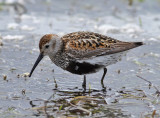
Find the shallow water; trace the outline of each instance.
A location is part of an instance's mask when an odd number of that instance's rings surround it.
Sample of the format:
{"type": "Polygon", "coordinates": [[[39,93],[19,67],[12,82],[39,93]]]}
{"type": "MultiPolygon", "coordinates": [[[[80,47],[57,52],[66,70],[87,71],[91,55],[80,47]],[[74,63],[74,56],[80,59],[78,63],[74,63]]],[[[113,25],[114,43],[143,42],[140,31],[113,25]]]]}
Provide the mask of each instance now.
{"type": "Polygon", "coordinates": [[[140,117],[159,117],[160,112],[160,108],[158,92],[155,88],[160,89],[160,45],[160,17],[159,13],[160,9],[160,3],[158,0],[152,1],[147,0],[143,2],[133,2],[133,6],[129,6],[127,1],[123,0],[114,0],[110,1],[102,0],[100,2],[97,0],[90,0],[81,2],[80,0],[56,1],[30,1],[26,2],[21,0],[21,3],[24,7],[18,5],[17,9],[14,9],[15,5],[11,3],[0,4],[0,21],[1,25],[0,30],[0,40],[3,44],[0,48],[0,113],[0,117],[24,117],[28,118],[33,117],[64,117],[68,116],[75,117],[140,117]],[[29,73],[39,53],[38,44],[39,40],[45,33],[53,33],[61,35],[75,31],[92,31],[107,35],[123,41],[141,41],[146,44],[142,46],[128,51],[127,55],[123,57],[121,61],[113,65],[108,66],[108,71],[104,81],[105,91],[102,87],[100,81],[103,71],[93,74],[87,75],[87,91],[83,92],[82,86],[83,76],[75,75],[61,69],[53,64],[47,56],[38,66],[31,77],[32,78],[25,77],[23,73],[29,73]],[[136,76],[138,75],[151,82],[153,84],[149,89],[149,82],[148,82],[136,76]]]}

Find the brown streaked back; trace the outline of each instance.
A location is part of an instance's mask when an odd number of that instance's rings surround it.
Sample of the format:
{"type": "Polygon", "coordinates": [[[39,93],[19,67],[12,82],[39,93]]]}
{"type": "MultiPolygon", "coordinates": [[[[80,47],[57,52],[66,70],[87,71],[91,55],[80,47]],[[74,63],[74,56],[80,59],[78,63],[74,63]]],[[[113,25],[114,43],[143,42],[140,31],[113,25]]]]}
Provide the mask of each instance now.
{"type": "Polygon", "coordinates": [[[95,57],[95,56],[99,56],[111,54],[120,52],[128,50],[139,46],[143,44],[142,42],[125,42],[117,40],[113,38],[102,35],[97,33],[89,32],[75,32],[63,36],[61,39],[64,43],[64,48],[66,53],[70,56],[74,58],[79,58],[79,59],[95,57]]]}

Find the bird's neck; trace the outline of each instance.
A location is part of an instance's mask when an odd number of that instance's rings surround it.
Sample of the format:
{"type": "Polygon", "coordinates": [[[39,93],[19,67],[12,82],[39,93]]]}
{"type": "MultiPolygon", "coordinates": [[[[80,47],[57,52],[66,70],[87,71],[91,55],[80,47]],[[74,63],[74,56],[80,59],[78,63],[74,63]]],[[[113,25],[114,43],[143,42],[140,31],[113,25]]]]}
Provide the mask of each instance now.
{"type": "Polygon", "coordinates": [[[62,68],[65,69],[68,65],[69,64],[67,58],[65,57],[67,57],[66,53],[63,53],[63,43],[61,39],[57,40],[56,40],[55,45],[54,43],[52,44],[56,47],[53,48],[51,53],[49,53],[49,57],[53,63],[62,68]]]}
{"type": "Polygon", "coordinates": [[[63,43],[61,39],[59,37],[57,40],[56,38],[55,48],[56,52],[57,52],[61,50],[62,50],[63,43]]]}
{"type": "Polygon", "coordinates": [[[62,48],[63,44],[61,39],[59,38],[57,39],[52,41],[51,43],[52,47],[50,51],[49,56],[53,56],[52,57],[56,56],[56,54],[62,50],[62,48]]]}

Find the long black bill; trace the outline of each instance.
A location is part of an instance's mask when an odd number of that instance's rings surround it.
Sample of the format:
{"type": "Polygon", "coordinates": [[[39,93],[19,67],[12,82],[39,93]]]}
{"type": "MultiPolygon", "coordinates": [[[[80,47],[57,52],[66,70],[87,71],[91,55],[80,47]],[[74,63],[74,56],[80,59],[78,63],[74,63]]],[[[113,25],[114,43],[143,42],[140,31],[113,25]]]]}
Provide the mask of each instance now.
{"type": "Polygon", "coordinates": [[[39,56],[36,61],[29,75],[30,78],[32,74],[36,67],[42,59],[43,58],[43,54],[41,53],[40,52],[39,56]]]}

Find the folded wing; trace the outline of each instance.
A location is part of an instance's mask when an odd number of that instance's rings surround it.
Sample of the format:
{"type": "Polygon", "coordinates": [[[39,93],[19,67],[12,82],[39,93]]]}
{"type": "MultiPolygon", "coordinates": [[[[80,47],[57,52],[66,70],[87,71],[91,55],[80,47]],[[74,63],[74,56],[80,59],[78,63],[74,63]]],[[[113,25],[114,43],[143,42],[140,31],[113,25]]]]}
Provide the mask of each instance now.
{"type": "MultiPolygon", "coordinates": [[[[66,35],[62,37],[62,39],[64,42],[64,51],[72,58],[78,60],[88,60],[92,59],[96,57],[107,55],[109,55],[125,51],[139,46],[142,45],[142,42],[125,42],[117,40],[113,38],[102,35],[97,33],[89,32],[75,32],[66,35]]],[[[118,54],[121,55],[122,53],[118,54]]]]}

